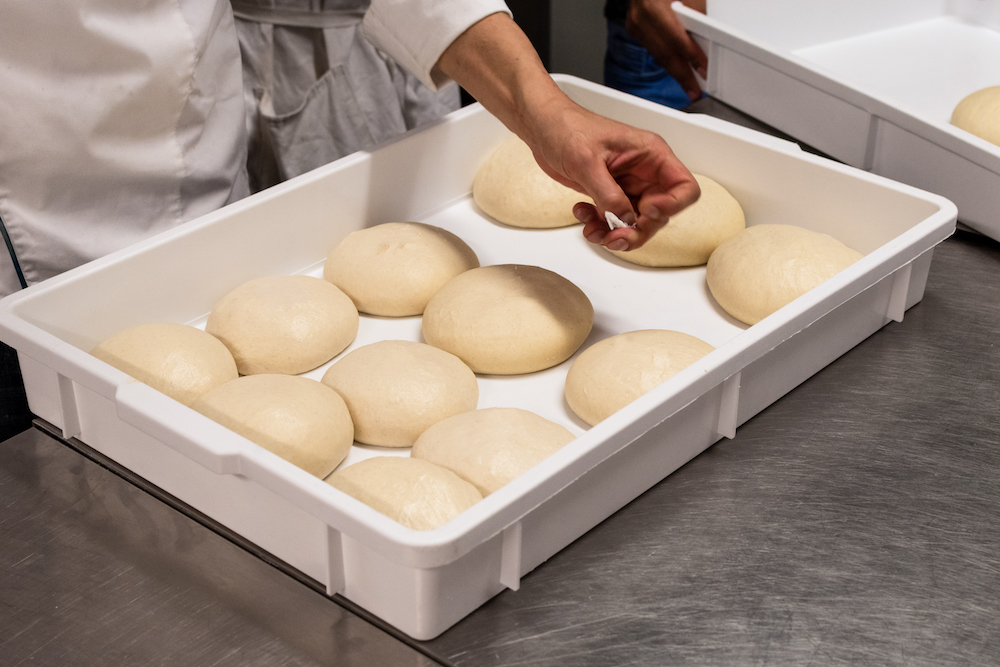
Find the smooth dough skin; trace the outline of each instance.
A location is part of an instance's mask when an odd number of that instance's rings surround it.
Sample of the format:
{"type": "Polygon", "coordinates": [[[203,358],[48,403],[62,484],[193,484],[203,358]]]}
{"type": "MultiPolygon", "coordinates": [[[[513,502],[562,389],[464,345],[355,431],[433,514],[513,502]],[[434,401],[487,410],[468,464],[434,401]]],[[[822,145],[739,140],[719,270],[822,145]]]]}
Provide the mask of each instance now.
{"type": "Polygon", "coordinates": [[[456,356],[428,345],[409,341],[391,340],[375,343],[355,349],[333,364],[324,375],[322,382],[335,390],[344,398],[353,419],[356,439],[365,444],[392,447],[409,447],[424,430],[442,419],[476,408],[479,394],[477,379],[472,371],[456,356]]]}
{"type": "Polygon", "coordinates": [[[724,187],[706,176],[694,174],[701,189],[701,195],[697,202],[675,216],[640,248],[630,251],[607,251],[626,261],[636,264],[653,267],[679,267],[705,264],[713,251],[724,241],[745,229],[745,216],[740,204],[724,187]]]}
{"type": "Polygon", "coordinates": [[[102,342],[92,350],[91,354],[142,382],[186,405],[190,405],[204,393],[238,376],[236,364],[226,346],[213,336],[195,327],[174,323],[153,323],[129,328],[102,342]]]}
{"type": "Polygon", "coordinates": [[[407,527],[416,530],[429,530],[439,527],[483,498],[476,488],[450,471],[423,460],[393,456],[386,456],[367,459],[337,471],[326,480],[328,484],[348,494],[407,527]]]}
{"type": "Polygon", "coordinates": [[[591,346],[578,356],[570,368],[565,385],[565,398],[573,412],[590,425],[596,424],[658,386],[714,349],[711,345],[691,335],[669,330],[639,330],[610,337],[591,346]]]}
{"type": "Polygon", "coordinates": [[[982,89],[971,94],[961,100],[954,110],[951,119],[952,124],[993,144],[1000,145],[1000,85],[982,89]]]}
{"type": "Polygon", "coordinates": [[[506,375],[528,373],[551,367],[569,358],[587,338],[593,325],[594,311],[591,302],[579,288],[558,274],[539,267],[522,265],[494,265],[471,270],[451,280],[432,297],[423,315],[422,332],[427,343],[456,355],[477,373],[506,375]]]}
{"type": "Polygon", "coordinates": [[[490,156],[477,173],[473,183],[473,199],[480,209],[498,221],[511,226],[523,228],[554,228],[579,224],[572,212],[573,206],[580,201],[593,203],[592,199],[555,181],[540,168],[527,144],[516,136],[511,136],[490,156]]]}
{"type": "Polygon", "coordinates": [[[706,276],[711,293],[722,308],[733,317],[747,324],[754,324],[859,260],[863,255],[827,235],[791,225],[754,225],[719,246],[709,259],[706,276]]]}
{"type": "Polygon", "coordinates": [[[327,362],[347,347],[355,339],[359,324],[359,314],[352,300],[334,285],[322,279],[303,275],[261,277],[243,284],[226,295],[215,305],[208,318],[206,330],[221,340],[230,349],[241,375],[266,373],[299,374],[313,369],[327,362]]]}
{"type": "Polygon", "coordinates": [[[329,254],[324,269],[324,277],[347,294],[361,312],[382,316],[409,316],[421,314],[431,296],[446,282],[460,273],[479,266],[479,261],[472,249],[454,234],[434,226],[412,222],[392,222],[351,233],[329,254]]]}
{"type": "Polygon", "coordinates": [[[529,411],[513,408],[489,408],[462,413],[441,421],[424,431],[412,446],[411,457],[426,460],[448,469],[475,486],[484,497],[497,490],[573,440],[575,436],[566,428],[529,411]]]}
{"type": "Polygon", "coordinates": [[[346,404],[336,391],[312,379],[292,375],[260,374],[235,379],[208,392],[192,405],[193,409],[321,479],[330,474],[348,454],[353,444],[353,426],[346,404]]]}

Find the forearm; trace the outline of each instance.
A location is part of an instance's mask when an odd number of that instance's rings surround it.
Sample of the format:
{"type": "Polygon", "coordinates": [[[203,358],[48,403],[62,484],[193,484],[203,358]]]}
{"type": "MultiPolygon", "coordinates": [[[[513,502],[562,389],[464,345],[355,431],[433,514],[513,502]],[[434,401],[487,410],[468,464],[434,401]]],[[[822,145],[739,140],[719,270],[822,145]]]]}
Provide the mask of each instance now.
{"type": "Polygon", "coordinates": [[[545,115],[555,117],[572,103],[558,88],[547,72],[530,42],[514,21],[504,14],[497,13],[490,16],[472,26],[449,46],[440,57],[437,67],[443,73],[457,82],[510,129],[534,148],[540,143],[537,134],[546,124],[545,115]]]}

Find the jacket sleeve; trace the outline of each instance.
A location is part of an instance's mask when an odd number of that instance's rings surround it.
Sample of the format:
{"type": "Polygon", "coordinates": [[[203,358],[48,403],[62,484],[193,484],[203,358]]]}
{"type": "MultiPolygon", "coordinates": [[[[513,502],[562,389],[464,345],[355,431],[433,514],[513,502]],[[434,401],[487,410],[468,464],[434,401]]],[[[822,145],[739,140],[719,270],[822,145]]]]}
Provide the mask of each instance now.
{"type": "Polygon", "coordinates": [[[418,77],[422,83],[435,90],[448,81],[447,77],[435,68],[437,61],[448,46],[467,29],[487,16],[498,12],[511,13],[503,0],[372,0],[363,22],[364,34],[372,43],[418,77]]]}

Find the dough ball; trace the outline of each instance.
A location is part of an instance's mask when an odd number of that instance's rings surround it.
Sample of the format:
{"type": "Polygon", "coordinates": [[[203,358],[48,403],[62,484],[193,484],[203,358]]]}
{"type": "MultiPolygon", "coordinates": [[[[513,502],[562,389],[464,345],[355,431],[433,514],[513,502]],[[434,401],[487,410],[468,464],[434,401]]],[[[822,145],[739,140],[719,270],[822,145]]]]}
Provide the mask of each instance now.
{"type": "Polygon", "coordinates": [[[142,382],[186,405],[190,405],[204,393],[238,376],[236,364],[227,348],[215,337],[195,327],[174,323],[152,323],[126,329],[102,342],[92,350],[91,354],[142,382]]]}
{"type": "Polygon", "coordinates": [[[392,222],[351,233],[330,253],[325,264],[324,277],[347,294],[361,312],[383,316],[408,316],[421,314],[431,296],[446,282],[460,273],[479,266],[479,261],[472,249],[452,233],[434,226],[412,222],[392,222]]]}
{"type": "Polygon", "coordinates": [[[455,415],[433,425],[418,437],[412,448],[411,457],[426,460],[448,469],[475,486],[483,496],[488,495],[522,474],[574,439],[574,434],[564,427],[529,411],[513,408],[488,408],[455,415]]]}
{"type": "Polygon", "coordinates": [[[354,422],[356,439],[365,444],[392,447],[409,447],[423,431],[444,418],[476,408],[479,391],[475,375],[458,357],[429,345],[409,341],[392,340],[375,343],[355,349],[333,364],[324,375],[322,382],[336,390],[345,400],[354,422]]]}
{"type": "Polygon", "coordinates": [[[473,198],[480,209],[498,221],[511,226],[523,228],[554,228],[579,224],[572,212],[573,206],[580,201],[593,203],[592,199],[555,181],[540,168],[527,144],[513,134],[490,156],[477,173],[473,183],[473,198]]]}
{"type": "Polygon", "coordinates": [[[593,324],[594,312],[591,302],[579,288],[558,274],[539,267],[520,265],[496,265],[470,270],[451,280],[433,296],[425,310],[422,326],[423,336],[428,343],[458,356],[477,373],[496,374],[518,374],[538,371],[558,364],[570,357],[589,335],[593,324]]]}
{"type": "Polygon", "coordinates": [[[607,251],[626,261],[645,266],[656,267],[678,267],[705,264],[716,247],[745,228],[745,218],[742,208],[733,196],[721,185],[706,176],[694,174],[701,188],[701,196],[697,202],[680,213],[671,217],[667,225],[662,228],[640,248],[630,251],[607,251]]]}
{"type": "Polygon", "coordinates": [[[565,387],[565,398],[572,411],[590,425],[596,424],[656,387],[714,349],[711,345],[691,335],[669,330],[639,330],[610,337],[591,346],[577,357],[568,372],[565,387]]]}
{"type": "Polygon", "coordinates": [[[314,475],[321,478],[330,474],[348,454],[353,444],[353,425],[346,404],[337,392],[317,381],[299,376],[268,374],[259,374],[235,379],[208,392],[192,405],[193,409],[314,475]]]}
{"type": "Polygon", "coordinates": [[[476,488],[450,471],[423,460],[393,456],[384,456],[367,459],[337,471],[326,480],[328,484],[348,494],[405,526],[417,530],[429,530],[439,527],[483,498],[476,488]]]}
{"type": "Polygon", "coordinates": [[[1000,145],[1000,85],[982,89],[971,94],[961,100],[954,110],[951,119],[952,124],[993,144],[1000,145]]]}
{"type": "Polygon", "coordinates": [[[723,309],[735,318],[747,324],[754,324],[860,259],[862,255],[830,236],[792,225],[755,225],[720,245],[710,258],[707,267],[707,280],[711,293],[723,309]]]}
{"type": "Polygon", "coordinates": [[[353,302],[337,287],[323,279],[301,275],[265,277],[249,281],[227,294],[215,305],[208,318],[206,330],[226,344],[235,359],[240,373],[244,375],[267,373],[297,374],[309,371],[325,363],[342,351],[355,339],[359,324],[359,314],[353,302]]]}

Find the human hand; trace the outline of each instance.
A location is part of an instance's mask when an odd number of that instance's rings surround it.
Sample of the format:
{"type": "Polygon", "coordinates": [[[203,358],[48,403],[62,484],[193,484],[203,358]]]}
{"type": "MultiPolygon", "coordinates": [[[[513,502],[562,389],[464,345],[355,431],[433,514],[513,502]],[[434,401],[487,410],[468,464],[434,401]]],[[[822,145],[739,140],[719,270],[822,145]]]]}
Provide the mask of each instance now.
{"type": "Polygon", "coordinates": [[[539,130],[527,139],[540,166],[558,182],[590,195],[595,204],[580,202],[574,206],[574,216],[584,224],[583,235],[592,243],[604,245],[613,250],[632,250],[641,246],[674,215],[698,199],[700,190],[694,177],[676,157],[665,141],[657,134],[623,124],[585,110],[566,99],[562,110],[554,112],[551,105],[546,107],[546,118],[538,121],[539,130]],[[608,210],[631,227],[610,230],[604,216],[608,210]]]}
{"type": "Polygon", "coordinates": [[[504,14],[497,13],[479,21],[458,38],[442,53],[436,67],[460,84],[528,144],[541,168],[558,182],[590,196],[595,204],[579,203],[574,208],[574,214],[584,225],[586,239],[618,251],[639,248],[674,214],[696,201],[701,192],[694,178],[660,136],[595,114],[574,103],[551,79],[524,33],[504,14]],[[632,227],[608,230],[604,215],[608,210],[632,227]]]}
{"type": "MultiPolygon", "coordinates": [[[[695,101],[701,98],[702,92],[695,75],[696,71],[703,79],[707,78],[707,56],[685,29],[671,6],[671,0],[631,0],[625,24],[626,29],[681,86],[691,100],[695,101]]],[[[705,0],[684,0],[684,5],[705,13],[705,0]]]]}

